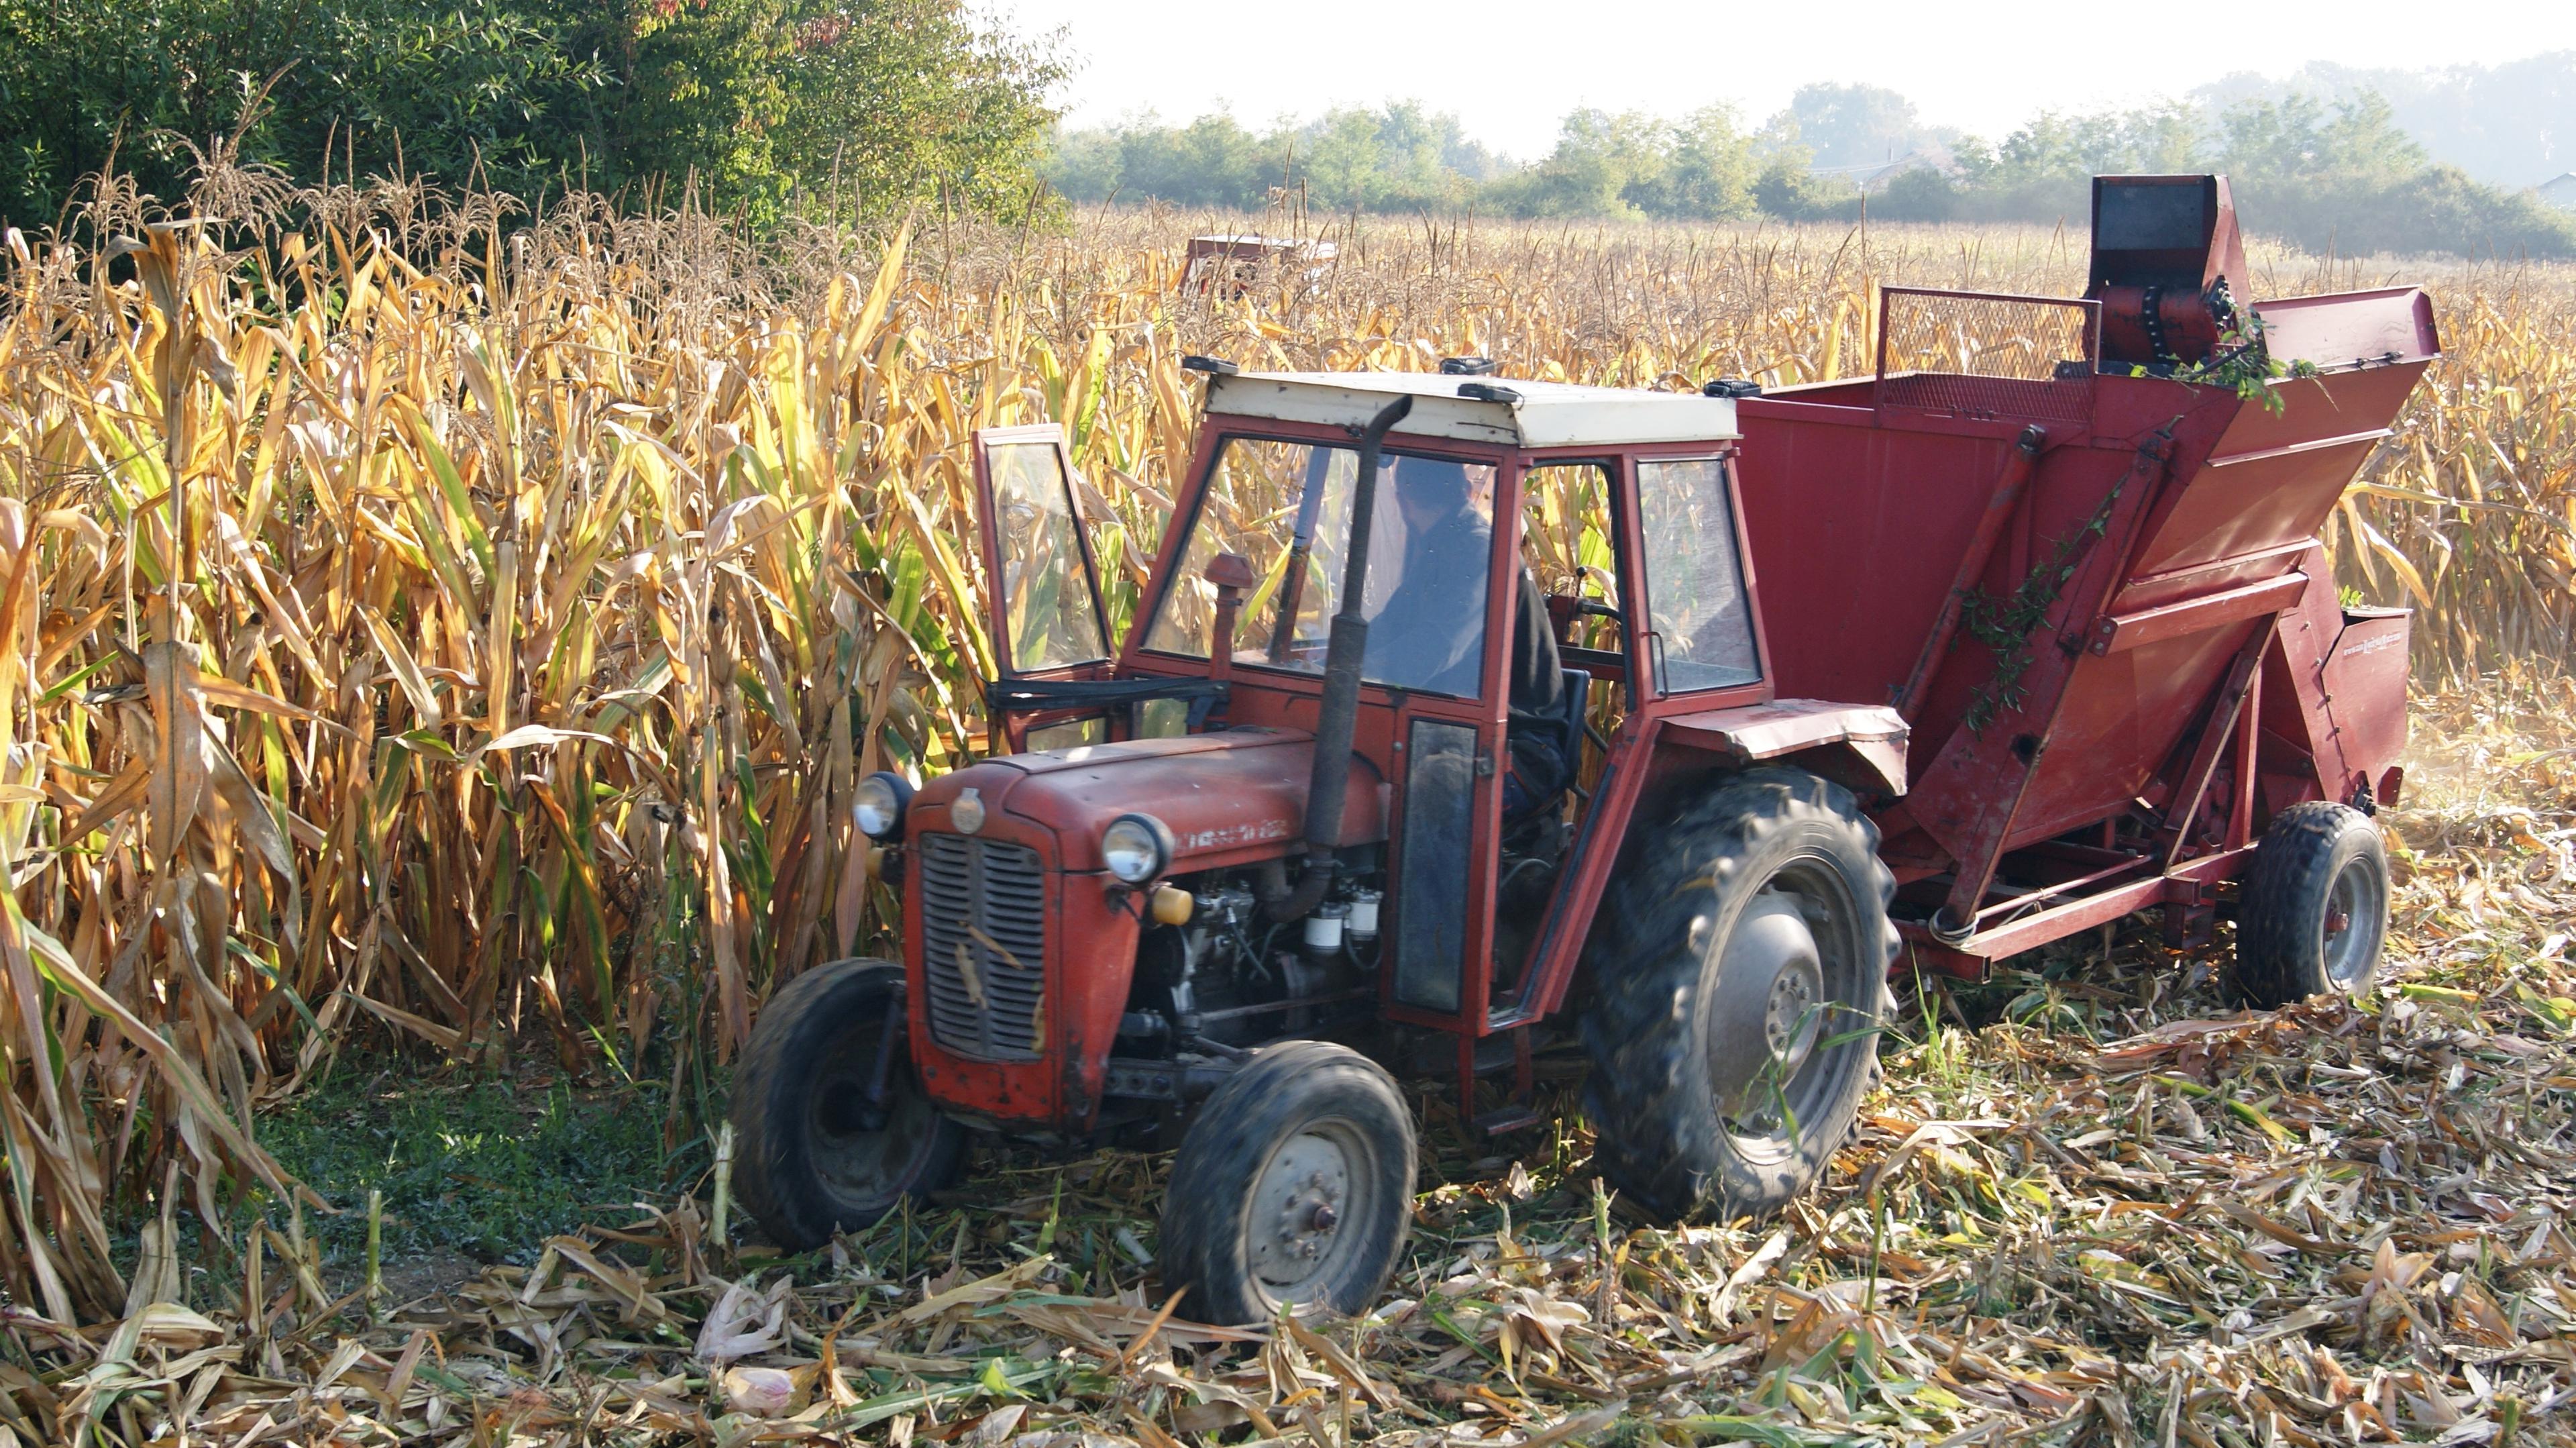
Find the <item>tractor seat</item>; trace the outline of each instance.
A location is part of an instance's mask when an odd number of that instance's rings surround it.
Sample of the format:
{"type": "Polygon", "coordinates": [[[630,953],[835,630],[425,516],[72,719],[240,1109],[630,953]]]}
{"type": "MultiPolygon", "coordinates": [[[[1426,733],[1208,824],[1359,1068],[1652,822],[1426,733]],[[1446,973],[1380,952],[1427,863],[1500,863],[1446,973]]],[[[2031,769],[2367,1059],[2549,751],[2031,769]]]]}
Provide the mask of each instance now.
{"type": "Polygon", "coordinates": [[[1531,781],[1514,770],[1514,780],[1524,786],[1524,798],[1506,814],[1506,827],[1537,817],[1554,806],[1579,772],[1587,729],[1588,691],[1593,676],[1586,669],[1562,668],[1562,705],[1555,715],[1516,726],[1522,737],[1547,737],[1562,764],[1554,781],[1531,781]]]}

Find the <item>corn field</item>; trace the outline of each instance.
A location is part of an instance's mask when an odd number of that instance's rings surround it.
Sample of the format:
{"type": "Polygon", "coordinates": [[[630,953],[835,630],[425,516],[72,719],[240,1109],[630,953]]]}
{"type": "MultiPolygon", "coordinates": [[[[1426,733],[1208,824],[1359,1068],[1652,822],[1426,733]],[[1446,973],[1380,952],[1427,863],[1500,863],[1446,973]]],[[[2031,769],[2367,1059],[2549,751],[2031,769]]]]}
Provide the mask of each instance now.
{"type": "MultiPolygon", "coordinates": [[[[571,1069],[688,1074],[728,1058],[774,981],[880,935],[887,920],[847,825],[853,782],[881,766],[936,772],[982,748],[979,680],[992,671],[972,529],[970,435],[985,426],[1058,419],[1069,431],[1115,621],[1124,627],[1192,444],[1191,351],[1261,367],[1426,369],[1446,353],[1492,354],[1514,375],[1656,387],[1730,374],[1784,384],[1866,370],[1882,283],[2071,295],[2081,284],[2081,234],[1918,228],[1829,233],[1360,222],[1323,270],[1262,276],[1241,300],[1182,292],[1180,251],[1194,218],[1147,212],[1081,216],[1066,235],[910,225],[868,237],[791,236],[763,255],[702,217],[619,218],[584,198],[505,227],[506,205],[391,189],[294,194],[240,185],[199,195],[195,219],[148,221],[140,200],[104,187],[73,244],[12,236],[0,320],[0,772],[0,1053],[8,1228],[0,1231],[0,1285],[58,1322],[114,1313],[137,1291],[115,1264],[117,1205],[176,1190],[214,1224],[234,1198],[296,1191],[255,1142],[253,1117],[365,1033],[455,1060],[549,1048],[571,1069]]],[[[2348,586],[2418,607],[2418,673],[2455,677],[2513,657],[2559,663],[2576,634],[2576,270],[2311,260],[2260,251],[2258,296],[2420,280],[2434,288],[2450,353],[2333,525],[2348,586]]]]}

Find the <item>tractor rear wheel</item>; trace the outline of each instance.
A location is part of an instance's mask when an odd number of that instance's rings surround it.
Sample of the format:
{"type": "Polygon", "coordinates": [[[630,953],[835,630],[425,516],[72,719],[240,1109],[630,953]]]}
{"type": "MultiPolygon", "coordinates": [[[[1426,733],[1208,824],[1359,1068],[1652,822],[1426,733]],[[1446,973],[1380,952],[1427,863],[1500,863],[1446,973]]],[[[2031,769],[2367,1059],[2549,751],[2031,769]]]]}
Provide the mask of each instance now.
{"type": "Polygon", "coordinates": [[[1180,1309],[1186,1317],[1222,1325],[1261,1323],[1285,1308],[1350,1316],[1367,1309],[1397,1265],[1409,1229],[1416,1167],[1415,1123],[1395,1082],[1381,1066],[1345,1046],[1298,1040],[1264,1049],[1214,1091],[1191,1123],[1175,1159],[1162,1217],[1160,1255],[1165,1291],[1188,1290],[1180,1309]]]}
{"type": "Polygon", "coordinates": [[[2386,934],[2389,886],[2385,844],[2375,822],[2355,808],[2322,799],[2292,805],[2273,818],[2247,870],[2240,902],[2236,945],[2237,983],[2247,1000],[2269,1009],[2329,993],[2355,995],[2367,988],[2374,976],[2386,934]]]}
{"type": "Polygon", "coordinates": [[[1595,1167],[1632,1204],[1671,1220],[1706,1211],[1719,1220],[1773,1212],[1813,1183],[1851,1130],[1859,1103],[1877,1077],[1877,1038],[1888,1014],[1886,976],[1898,942],[1888,911],[1895,881],[1877,856],[1878,833],[1842,787],[1801,770],[1767,766],[1724,777],[1646,840],[1604,901],[1586,957],[1596,999],[1583,1024],[1592,1062],[1586,1105],[1596,1129],[1595,1167]]]}
{"type": "Polygon", "coordinates": [[[910,1197],[918,1198],[953,1181],[963,1161],[964,1134],[923,1092],[908,1062],[904,970],[892,961],[853,959],[821,965],[790,982],[764,1008],[736,1071],[730,1114],[736,1137],[735,1189],[747,1211],[776,1244],[797,1252],[820,1246],[837,1231],[864,1229],[910,1197]]]}

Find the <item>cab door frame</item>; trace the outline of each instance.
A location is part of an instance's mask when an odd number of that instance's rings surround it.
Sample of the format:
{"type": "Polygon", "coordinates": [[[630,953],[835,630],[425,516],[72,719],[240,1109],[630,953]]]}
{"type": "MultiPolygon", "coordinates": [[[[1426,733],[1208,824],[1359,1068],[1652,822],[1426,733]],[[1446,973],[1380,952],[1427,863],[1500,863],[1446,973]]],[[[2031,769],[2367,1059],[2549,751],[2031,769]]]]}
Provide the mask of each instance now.
{"type": "MultiPolygon", "coordinates": [[[[1561,1008],[1609,881],[1628,842],[1645,787],[1674,766],[1673,751],[1658,748],[1664,722],[1673,716],[1769,702],[1773,696],[1767,636],[1746,532],[1736,458],[1739,444],[1733,440],[1616,448],[1611,494],[1631,706],[1609,746],[1593,806],[1563,864],[1517,999],[1475,1021],[1476,1034],[1492,1034],[1533,1024],[1561,1008]],[[1638,492],[1638,468],[1644,463],[1722,460],[1738,566],[1759,676],[1747,684],[1666,694],[1654,666],[1657,639],[1652,617],[1653,578],[1648,575],[1638,492]]],[[[1585,459],[1542,455],[1525,460],[1532,464],[1585,459]]]]}
{"type": "MultiPolygon", "coordinates": [[[[986,685],[1005,680],[1084,680],[1110,677],[1119,654],[1118,639],[1112,634],[1076,473],[1064,427],[1058,422],[978,429],[973,436],[972,459],[980,559],[987,583],[984,626],[998,676],[986,685]],[[1043,443],[1052,450],[1101,653],[1096,659],[1033,669],[1018,666],[1018,642],[1011,634],[1011,600],[1005,567],[1004,522],[998,502],[993,452],[1004,447],[1023,447],[1043,443]]],[[[997,752],[1023,752],[1029,732],[1094,717],[1103,719],[1111,738],[1123,733],[1120,711],[1078,706],[1059,710],[990,710],[997,752]]]]}
{"type": "MultiPolygon", "coordinates": [[[[1507,767],[1509,637],[1518,571],[1519,456],[1450,439],[1409,436],[1398,431],[1387,438],[1388,455],[1436,458],[1494,470],[1490,533],[1477,698],[1464,698],[1370,684],[1363,691],[1384,690],[1392,702],[1387,778],[1393,799],[1385,865],[1389,887],[1380,947],[1391,954],[1379,972],[1381,1012],[1389,1020],[1456,1032],[1485,1017],[1499,875],[1503,792],[1507,767]],[[1454,1007],[1401,999],[1405,968],[1402,941],[1408,900],[1423,909],[1425,893],[1407,881],[1406,854],[1424,826],[1414,812],[1412,752],[1425,724],[1467,729],[1473,738],[1466,833],[1466,856],[1454,1007]]],[[[1383,511],[1397,507],[1393,491],[1381,490],[1377,505],[1383,511]]]]}

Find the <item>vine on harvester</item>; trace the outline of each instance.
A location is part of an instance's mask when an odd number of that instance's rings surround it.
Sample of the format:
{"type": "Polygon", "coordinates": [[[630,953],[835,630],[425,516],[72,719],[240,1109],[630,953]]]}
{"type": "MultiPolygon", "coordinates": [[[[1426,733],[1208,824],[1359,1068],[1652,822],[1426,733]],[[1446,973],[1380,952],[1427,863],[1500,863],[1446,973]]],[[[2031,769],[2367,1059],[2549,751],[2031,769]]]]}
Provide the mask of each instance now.
{"type": "Polygon", "coordinates": [[[2139,446],[2137,460],[2104,497],[2090,517],[2056,544],[2007,595],[1995,596],[1973,586],[1962,592],[1960,625],[1995,656],[1995,669],[1971,697],[1962,717],[1971,734],[1980,734],[1999,712],[2020,708],[2024,698],[2019,684],[2033,659],[2031,640],[2075,570],[2076,555],[2088,539],[2103,534],[2119,498],[2147,467],[2161,462],[2181,416],[2177,415],[2139,446]]]}
{"type": "MultiPolygon", "coordinates": [[[[2284,411],[2286,401],[2274,384],[2277,379],[2317,377],[2319,370],[2313,362],[2302,359],[2284,365],[2269,354],[2264,318],[2250,308],[2225,311],[2228,322],[2208,357],[2199,363],[2176,367],[2170,377],[2184,383],[2230,388],[2241,401],[2254,402],[2276,417],[2284,411]]],[[[2149,368],[2133,367],[2132,376],[2150,375],[2149,368]]]]}

